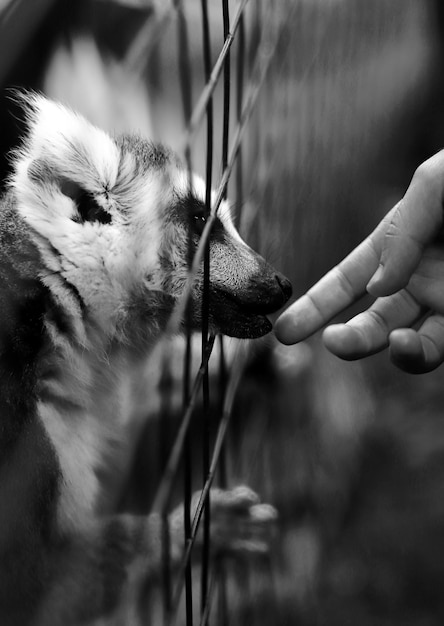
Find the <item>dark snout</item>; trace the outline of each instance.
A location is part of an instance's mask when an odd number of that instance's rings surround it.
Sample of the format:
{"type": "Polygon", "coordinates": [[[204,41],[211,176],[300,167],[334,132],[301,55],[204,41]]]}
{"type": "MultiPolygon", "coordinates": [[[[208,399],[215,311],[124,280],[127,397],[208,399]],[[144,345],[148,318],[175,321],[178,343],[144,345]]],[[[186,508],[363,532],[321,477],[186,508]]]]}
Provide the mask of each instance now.
{"type": "Polygon", "coordinates": [[[282,306],[291,298],[293,291],[291,282],[281,273],[277,272],[275,275],[275,278],[279,285],[284,296],[284,301],[279,308],[282,306]]]}
{"type": "Polygon", "coordinates": [[[289,280],[282,274],[276,271],[269,265],[264,262],[259,273],[252,275],[250,279],[248,289],[235,295],[239,303],[245,310],[252,313],[265,315],[274,313],[284,306],[292,294],[292,286],[289,280]]]}
{"type": "Polygon", "coordinates": [[[266,316],[275,312],[282,308],[292,295],[292,287],[290,281],[282,274],[278,272],[259,255],[246,246],[231,248],[231,254],[225,256],[224,271],[224,282],[212,283],[210,265],[210,310],[214,321],[220,332],[230,336],[241,338],[256,338],[264,335],[271,331],[272,325],[266,316]]]}

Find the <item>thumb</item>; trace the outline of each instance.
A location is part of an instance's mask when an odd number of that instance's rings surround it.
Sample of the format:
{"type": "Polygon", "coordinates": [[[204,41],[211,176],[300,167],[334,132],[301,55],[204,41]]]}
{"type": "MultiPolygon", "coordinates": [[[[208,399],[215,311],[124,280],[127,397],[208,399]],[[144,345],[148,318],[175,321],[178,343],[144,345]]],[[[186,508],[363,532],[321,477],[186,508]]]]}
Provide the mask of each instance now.
{"type": "Polygon", "coordinates": [[[422,164],[416,171],[404,197],[387,217],[386,224],[386,230],[382,244],[379,267],[367,285],[367,292],[376,297],[387,296],[405,287],[420,261],[425,247],[433,242],[441,230],[443,221],[442,210],[442,203],[444,192],[444,150],[422,164]]]}
{"type": "Polygon", "coordinates": [[[402,226],[403,221],[402,210],[402,203],[399,203],[382,241],[382,246],[379,265],[366,287],[367,291],[374,297],[383,297],[395,293],[406,286],[419,263],[423,254],[424,244],[402,226]]]}

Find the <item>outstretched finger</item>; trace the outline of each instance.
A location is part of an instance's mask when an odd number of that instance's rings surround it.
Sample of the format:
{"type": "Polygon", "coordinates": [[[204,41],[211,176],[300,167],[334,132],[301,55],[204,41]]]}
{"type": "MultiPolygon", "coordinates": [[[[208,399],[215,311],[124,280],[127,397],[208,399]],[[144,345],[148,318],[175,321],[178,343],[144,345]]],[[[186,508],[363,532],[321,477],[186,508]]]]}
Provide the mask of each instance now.
{"type": "Polygon", "coordinates": [[[303,296],[295,302],[280,316],[275,325],[275,333],[280,342],[286,344],[293,344],[305,339],[328,323],[333,317],[364,295],[367,283],[378,267],[380,253],[387,222],[382,222],[375,231],[354,250],[339,264],[330,271],[303,296]]]}
{"type": "Polygon", "coordinates": [[[421,306],[408,292],[404,290],[392,296],[378,299],[368,310],[351,319],[348,323],[329,326],[325,330],[323,336],[324,343],[329,351],[342,359],[353,360],[365,357],[380,351],[388,346],[390,332],[397,328],[412,325],[423,313],[421,306]]]}
{"type": "Polygon", "coordinates": [[[441,230],[443,222],[442,205],[444,194],[444,150],[423,163],[416,171],[403,199],[395,208],[383,242],[380,264],[378,269],[367,286],[368,292],[377,297],[393,294],[405,286],[419,263],[425,246],[431,244],[441,230]]]}
{"type": "Polygon", "coordinates": [[[429,372],[435,369],[444,362],[444,317],[438,314],[434,314],[427,318],[419,330],[408,328],[398,329],[392,332],[389,339],[390,343],[390,356],[393,363],[402,370],[412,374],[420,374],[429,372]]]}

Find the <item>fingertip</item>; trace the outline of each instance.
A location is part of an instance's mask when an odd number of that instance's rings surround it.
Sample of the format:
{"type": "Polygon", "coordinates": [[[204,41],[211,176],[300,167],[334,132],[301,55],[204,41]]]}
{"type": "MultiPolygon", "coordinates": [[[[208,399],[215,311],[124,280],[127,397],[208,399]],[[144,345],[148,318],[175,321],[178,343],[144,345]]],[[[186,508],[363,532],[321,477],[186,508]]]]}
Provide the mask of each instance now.
{"type": "Polygon", "coordinates": [[[426,319],[426,320],[418,331],[411,329],[399,329],[390,335],[390,354],[392,362],[398,367],[404,371],[411,374],[424,374],[432,371],[439,367],[444,361],[444,348],[442,318],[438,315],[433,315],[426,319]]]}
{"type": "Polygon", "coordinates": [[[399,354],[406,353],[411,353],[418,354],[422,352],[421,344],[417,332],[411,328],[400,328],[392,331],[389,336],[390,348],[395,349],[399,354]]]}
{"type": "Polygon", "coordinates": [[[300,342],[309,337],[317,328],[313,318],[314,317],[310,312],[310,307],[306,305],[305,297],[302,297],[281,314],[274,324],[274,333],[277,339],[282,343],[286,345],[292,345],[300,342]]]}
{"type": "Polygon", "coordinates": [[[329,351],[333,352],[336,347],[338,343],[338,335],[340,334],[340,330],[344,327],[344,324],[335,324],[333,325],[327,326],[324,330],[322,334],[322,339],[325,346],[329,351]]]}
{"type": "Polygon", "coordinates": [[[273,330],[276,337],[280,342],[286,345],[290,345],[292,343],[291,338],[292,338],[291,325],[291,321],[288,315],[285,311],[275,322],[273,330]]]}
{"type": "Polygon", "coordinates": [[[326,348],[336,356],[345,360],[354,360],[366,355],[367,351],[363,337],[358,331],[347,324],[334,324],[327,327],[323,333],[323,341],[326,348]]]}
{"type": "Polygon", "coordinates": [[[408,373],[415,374],[423,373],[427,371],[424,352],[422,344],[417,332],[409,327],[402,329],[397,329],[392,332],[389,337],[389,349],[391,362],[400,369],[408,373]]]}

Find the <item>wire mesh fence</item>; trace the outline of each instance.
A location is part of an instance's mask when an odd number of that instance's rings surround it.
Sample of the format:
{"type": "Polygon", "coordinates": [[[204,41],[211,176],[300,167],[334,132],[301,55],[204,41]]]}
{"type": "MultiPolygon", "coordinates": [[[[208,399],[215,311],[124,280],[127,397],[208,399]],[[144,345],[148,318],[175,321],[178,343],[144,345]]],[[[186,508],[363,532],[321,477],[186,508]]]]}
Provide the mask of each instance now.
{"type": "MultiPolygon", "coordinates": [[[[228,367],[225,361],[223,339],[208,333],[208,288],[211,269],[209,261],[209,237],[221,203],[227,196],[227,188],[232,182],[236,205],[242,208],[246,185],[254,184],[251,179],[246,181],[243,168],[243,152],[256,150],[260,132],[258,121],[253,129],[249,124],[260,99],[267,97],[261,90],[275,55],[289,25],[291,3],[268,3],[241,1],[233,4],[223,0],[218,8],[213,1],[211,8],[214,25],[215,12],[219,9],[223,43],[216,59],[212,59],[212,51],[208,1],[201,0],[202,47],[204,87],[195,99],[191,90],[193,69],[189,53],[189,30],[184,3],[177,1],[169,18],[177,20],[178,62],[185,132],[181,147],[186,163],[190,189],[194,170],[193,151],[197,148],[205,153],[206,221],[197,250],[189,257],[190,269],[185,293],[172,315],[167,330],[167,335],[173,336],[183,319],[187,320],[187,304],[194,278],[202,261],[204,265],[204,288],[202,308],[201,363],[195,378],[191,380],[192,336],[188,325],[183,373],[183,416],[152,507],[163,518],[163,560],[162,603],[164,624],[173,624],[180,620],[179,611],[183,612],[186,624],[208,624],[211,615],[215,623],[229,624],[229,612],[226,573],[222,566],[215,567],[210,561],[211,543],[210,523],[211,517],[210,490],[214,480],[224,486],[227,480],[224,447],[235,395],[248,354],[248,347],[239,343],[228,367]],[[174,577],[170,569],[170,540],[168,530],[168,514],[176,480],[183,480],[185,534],[183,555],[179,575],[174,577]],[[195,511],[190,508],[193,478],[191,458],[197,453],[189,435],[191,425],[200,394],[202,398],[200,414],[202,434],[200,480],[202,487],[195,511]],[[199,584],[195,580],[192,568],[193,547],[198,533],[203,534],[199,584]],[[210,390],[208,364],[216,342],[218,346],[219,373],[210,390]],[[222,104],[217,113],[220,119],[215,119],[214,93],[222,83],[222,104]],[[217,411],[210,410],[210,393],[217,395],[217,411]],[[202,127],[206,130],[198,143],[197,136],[202,127]],[[179,467],[183,469],[183,477],[179,476],[179,467]]],[[[174,356],[167,343],[163,361],[163,424],[168,424],[167,387],[172,377],[169,371],[174,356]]],[[[141,45],[140,39],[134,45],[131,55],[135,60],[141,53],[135,50],[141,45]]],[[[242,213],[239,209],[236,218],[239,224],[242,220],[242,213]]]]}

